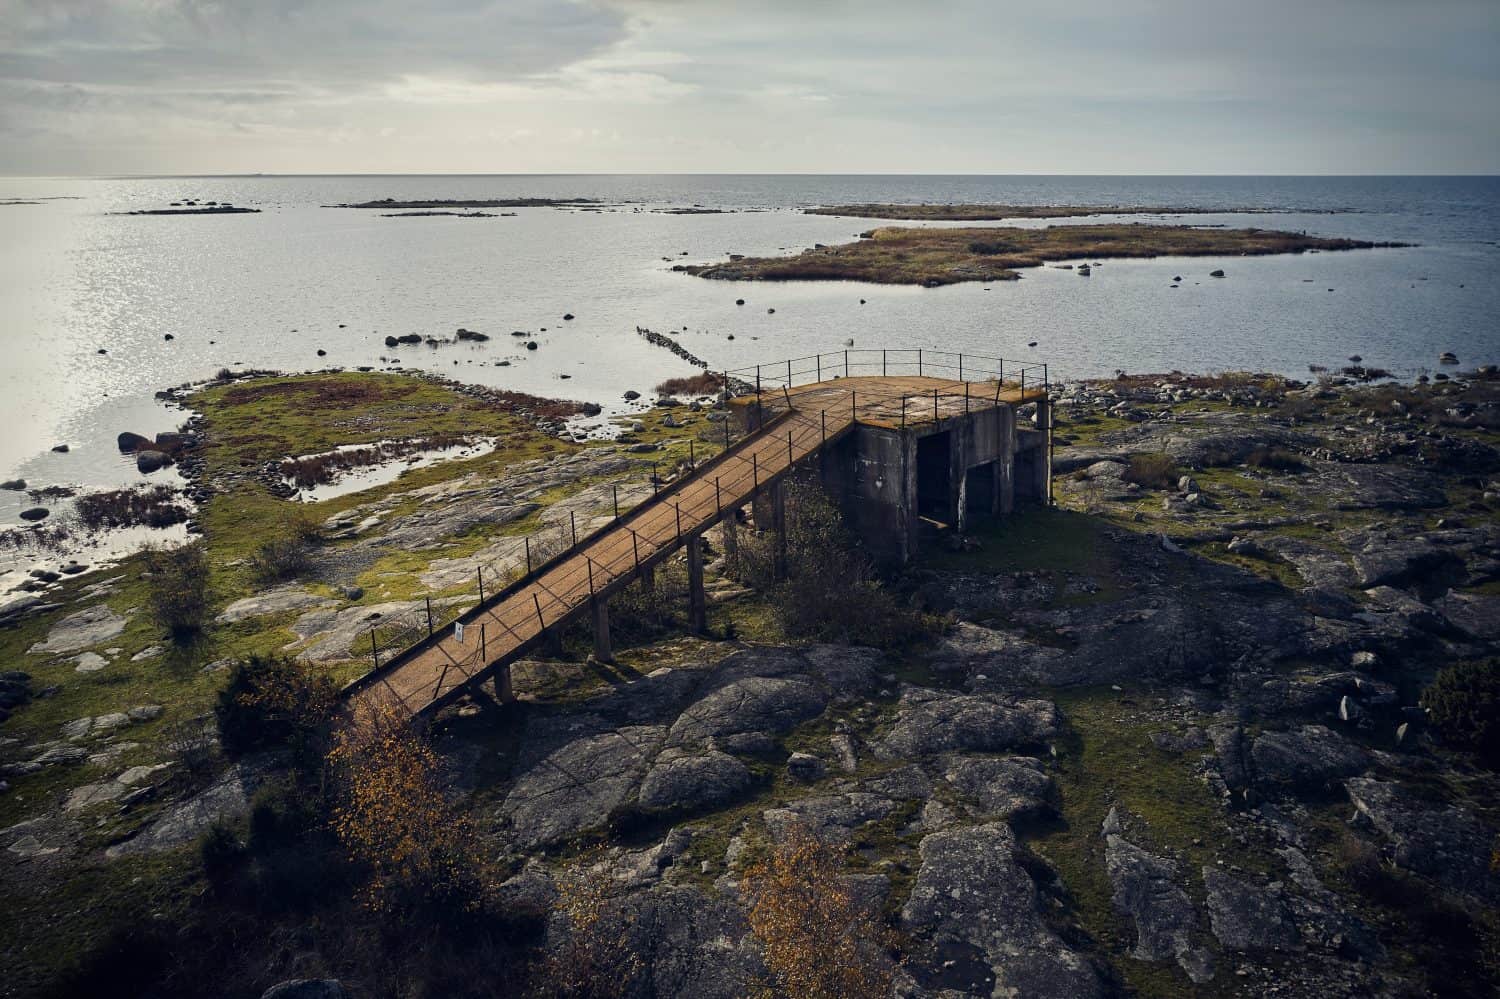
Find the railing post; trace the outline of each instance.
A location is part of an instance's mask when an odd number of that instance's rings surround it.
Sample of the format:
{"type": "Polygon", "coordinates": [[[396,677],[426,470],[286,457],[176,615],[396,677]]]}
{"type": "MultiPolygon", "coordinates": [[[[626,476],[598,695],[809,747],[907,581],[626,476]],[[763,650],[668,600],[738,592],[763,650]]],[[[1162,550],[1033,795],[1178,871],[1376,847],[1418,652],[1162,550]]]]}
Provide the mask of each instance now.
{"type": "Polygon", "coordinates": [[[527,573],[528,577],[532,571],[532,564],[529,540],[529,534],[523,538],[525,549],[525,554],[527,573]]]}
{"type": "Polygon", "coordinates": [[[756,371],[756,389],[757,397],[759,397],[761,390],[761,366],[757,364],[756,371]]]}
{"type": "Polygon", "coordinates": [[[906,405],[907,399],[903,393],[901,400],[901,416],[900,427],[904,430],[906,423],[906,405]]]}
{"type": "Polygon", "coordinates": [[[934,417],[934,422],[935,424],[939,422],[939,391],[935,388],[933,391],[934,417]]]}
{"type": "Polygon", "coordinates": [[[614,518],[618,521],[620,516],[619,512],[618,497],[618,484],[612,484],[614,518]]]}
{"type": "Polygon", "coordinates": [[[844,375],[847,379],[849,375],[849,364],[848,351],[847,348],[844,352],[844,375]]]}
{"type": "Polygon", "coordinates": [[[720,479],[717,475],[714,480],[715,487],[716,507],[716,516],[722,513],[722,501],[720,487],[720,479]]]}
{"type": "Polygon", "coordinates": [[[592,559],[585,555],[586,566],[587,570],[590,599],[594,599],[594,585],[592,569],[592,559]]]}
{"type": "Polygon", "coordinates": [[[533,595],[535,611],[538,618],[540,630],[545,634],[546,626],[541,610],[537,593],[533,590],[533,595]]]}
{"type": "Polygon", "coordinates": [[[681,517],[680,504],[674,503],[673,505],[676,516],[676,527],[677,539],[680,540],[682,533],[681,517]]]}
{"type": "Polygon", "coordinates": [[[923,371],[922,354],[922,349],[919,347],[917,351],[918,355],[918,373],[920,377],[923,371]]]}
{"type": "Polygon", "coordinates": [[[820,383],[822,381],[821,376],[821,352],[820,354],[815,355],[816,381],[820,383]]]}
{"type": "Polygon", "coordinates": [[[998,380],[1003,383],[1004,377],[1004,359],[1000,357],[999,362],[999,376],[998,380]]]}
{"type": "Polygon", "coordinates": [[[476,569],[478,579],[479,595],[479,602],[482,606],[484,602],[484,591],[482,573],[482,565],[476,569]]]}
{"type": "Polygon", "coordinates": [[[788,456],[788,468],[790,469],[794,463],[793,452],[793,433],[789,428],[787,436],[788,456]]]}
{"type": "Polygon", "coordinates": [[[887,376],[887,350],[882,348],[882,377],[887,376]]]}
{"type": "Polygon", "coordinates": [[[632,539],[632,546],[636,571],[639,571],[640,565],[640,561],[638,547],[638,537],[633,529],[627,528],[631,535],[632,539]]]}
{"type": "Polygon", "coordinates": [[[961,382],[963,379],[963,355],[961,351],[958,356],[958,378],[961,382]]]}
{"type": "Polygon", "coordinates": [[[372,625],[370,629],[370,633],[372,653],[372,660],[374,668],[378,670],[378,651],[375,633],[375,627],[372,625]]]}
{"type": "Polygon", "coordinates": [[[433,635],[433,622],[431,600],[429,595],[425,598],[427,624],[429,637],[433,635]]]}
{"type": "Polygon", "coordinates": [[[790,387],[792,380],[792,362],[790,358],[787,361],[787,379],[786,386],[790,387]]]}
{"type": "Polygon", "coordinates": [[[572,545],[576,547],[578,543],[576,527],[576,511],[570,510],[570,528],[572,541],[572,545]]]}

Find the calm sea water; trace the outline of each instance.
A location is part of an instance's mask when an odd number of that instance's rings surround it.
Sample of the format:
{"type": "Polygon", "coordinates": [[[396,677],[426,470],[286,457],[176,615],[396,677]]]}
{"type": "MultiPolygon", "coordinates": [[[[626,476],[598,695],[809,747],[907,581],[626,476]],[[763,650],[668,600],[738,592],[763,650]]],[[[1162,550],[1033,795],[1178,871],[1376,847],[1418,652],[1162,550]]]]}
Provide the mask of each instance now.
{"type": "MultiPolygon", "coordinates": [[[[862,347],[927,347],[1049,362],[1054,377],[1102,375],[1116,371],[1254,369],[1306,375],[1308,364],[1339,365],[1351,353],[1407,376],[1436,366],[1440,351],[1454,350],[1466,365],[1500,360],[1500,178],[1302,178],[662,176],[322,177],[0,179],[0,199],[50,199],[35,205],[0,205],[0,418],[0,478],[23,476],[33,484],[107,485],[137,478],[113,447],[116,432],[165,430],[182,418],[152,401],[155,390],[237,366],[295,370],[379,364],[382,356],[476,382],[609,404],[690,367],[635,335],[636,326],[676,333],[687,348],[719,369],[840,348],[847,337],[862,347]],[[926,289],[831,283],[764,285],[707,281],[669,271],[673,263],[797,251],[816,243],[846,242],[875,221],[800,215],[805,205],[858,201],[981,201],[1261,208],[1266,214],[1189,217],[1193,223],[1261,226],[1421,244],[1412,248],[1250,259],[1108,261],[1087,280],[1060,269],[1028,270],[1019,282],[926,289]],[[515,197],[594,197],[612,204],[607,212],[526,209],[502,218],[380,218],[379,213],[322,206],[372,199],[515,197]],[[262,208],[262,214],[215,217],[131,217],[111,212],[159,207],[185,197],[262,208]],[[387,349],[382,338],[412,332],[450,336],[460,325],[495,337],[480,346],[387,349]],[[696,205],[737,210],[723,214],[671,215],[660,209],[696,205]],[[534,332],[539,350],[519,350],[512,330],[534,332]],[[1216,266],[1229,272],[1227,281],[1206,279],[1216,266]]],[[[0,492],[0,525],[16,523],[23,497],[0,492]]]]}

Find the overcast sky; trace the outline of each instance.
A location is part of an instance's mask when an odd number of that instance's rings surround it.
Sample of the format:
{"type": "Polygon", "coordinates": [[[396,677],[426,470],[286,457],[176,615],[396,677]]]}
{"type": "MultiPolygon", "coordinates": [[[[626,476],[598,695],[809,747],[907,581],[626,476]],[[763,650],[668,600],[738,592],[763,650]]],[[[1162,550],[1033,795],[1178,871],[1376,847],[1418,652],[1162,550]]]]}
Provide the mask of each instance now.
{"type": "Polygon", "coordinates": [[[902,0],[425,0],[0,0],[0,174],[391,172],[1360,173],[1500,173],[1500,0],[902,0]]]}

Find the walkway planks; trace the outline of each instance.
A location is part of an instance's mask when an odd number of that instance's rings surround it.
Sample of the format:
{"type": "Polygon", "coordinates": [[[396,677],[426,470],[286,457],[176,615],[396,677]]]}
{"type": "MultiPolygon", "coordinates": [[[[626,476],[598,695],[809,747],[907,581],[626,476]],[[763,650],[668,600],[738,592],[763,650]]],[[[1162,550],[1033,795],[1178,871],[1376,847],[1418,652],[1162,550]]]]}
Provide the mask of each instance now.
{"type": "Polygon", "coordinates": [[[962,382],[930,377],[855,377],[797,387],[765,395],[764,406],[781,410],[770,423],[587,539],[463,616],[464,636],[461,643],[449,627],[346,687],[345,695],[352,703],[389,698],[411,717],[431,713],[522,656],[556,629],[630,582],[645,567],[656,565],[691,537],[717,522],[727,512],[741,507],[800,462],[861,423],[889,426],[921,423],[1003,403],[1012,404],[1045,396],[1041,388],[1020,389],[991,382],[962,382]]]}

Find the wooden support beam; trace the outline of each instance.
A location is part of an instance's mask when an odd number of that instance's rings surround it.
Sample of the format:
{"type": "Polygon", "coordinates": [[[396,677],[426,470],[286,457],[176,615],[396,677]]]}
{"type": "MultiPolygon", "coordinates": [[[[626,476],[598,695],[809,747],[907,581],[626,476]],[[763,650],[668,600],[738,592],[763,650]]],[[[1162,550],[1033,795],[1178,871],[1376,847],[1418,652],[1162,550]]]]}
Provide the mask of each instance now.
{"type": "Polygon", "coordinates": [[[706,633],[706,598],[703,581],[703,542],[701,534],[696,533],[689,536],[686,544],[688,571],[689,601],[689,630],[698,634],[706,633]]]}

